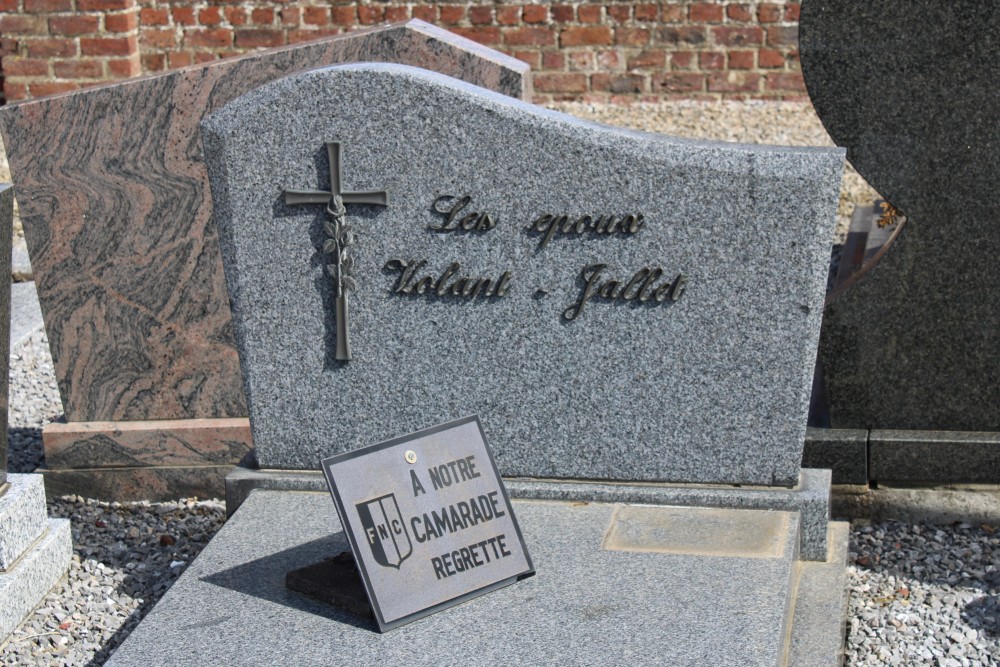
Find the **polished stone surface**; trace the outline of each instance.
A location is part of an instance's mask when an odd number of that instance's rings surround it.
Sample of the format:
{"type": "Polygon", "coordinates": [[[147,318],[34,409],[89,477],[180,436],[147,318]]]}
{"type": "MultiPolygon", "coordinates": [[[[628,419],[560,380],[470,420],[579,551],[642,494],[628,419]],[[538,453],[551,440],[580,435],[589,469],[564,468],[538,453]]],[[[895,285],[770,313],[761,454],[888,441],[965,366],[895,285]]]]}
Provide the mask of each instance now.
{"type": "MultiPolygon", "coordinates": [[[[672,667],[699,665],[752,667],[786,665],[787,652],[797,646],[798,665],[832,664],[808,653],[810,648],[826,652],[829,647],[815,638],[837,636],[844,615],[794,614],[819,627],[789,624],[798,601],[815,595],[811,607],[837,608],[844,591],[829,579],[819,582],[829,588],[813,587],[795,563],[796,513],[782,515],[787,524],[778,556],[716,555],[605,550],[601,547],[618,504],[515,501],[515,507],[539,573],[533,577],[385,634],[376,633],[374,623],[285,589],[284,573],[342,551],[347,545],[328,494],[256,491],[252,495],[111,658],[110,666],[144,665],[168,654],[172,665],[234,664],[269,665],[294,659],[296,664],[464,665],[551,664],[555,655],[563,665],[621,664],[672,667]]],[[[738,541],[746,530],[739,511],[728,512],[729,537],[738,541]]],[[[663,541],[696,543],[697,535],[663,533],[663,541]]],[[[843,579],[843,562],[835,564],[843,579]]]]}
{"type": "Polygon", "coordinates": [[[394,61],[418,64],[512,95],[530,95],[526,64],[415,19],[411,22],[360,31],[73,93],[10,105],[0,110],[0,125],[11,168],[66,416],[69,421],[136,420],[235,417],[247,415],[217,240],[210,220],[212,206],[197,129],[202,116],[261,84],[291,72],[332,63],[360,61],[394,61]]]}
{"type": "Polygon", "coordinates": [[[833,484],[865,485],[869,479],[868,431],[864,429],[832,429],[811,427],[807,429],[803,457],[803,467],[831,469],[833,484]]]}
{"type": "Polygon", "coordinates": [[[977,484],[1000,484],[1000,433],[991,432],[910,431],[874,429],[870,435],[871,479],[879,483],[916,484],[926,483],[977,484]]]}
{"type": "MultiPolygon", "coordinates": [[[[828,549],[827,531],[830,515],[830,470],[802,469],[798,485],[790,488],[772,487],[607,483],[576,481],[553,482],[549,480],[508,479],[504,482],[511,497],[570,502],[591,502],[666,505],[695,508],[742,509],[794,512],[799,515],[800,546],[799,554],[802,559],[816,561],[825,559],[828,549]]],[[[321,473],[310,471],[271,470],[253,470],[237,467],[226,478],[226,504],[229,515],[235,512],[254,489],[293,491],[322,491],[328,487],[321,473]]]]}
{"type": "Polygon", "coordinates": [[[794,486],[799,472],[842,159],[842,151],[683,141],[589,124],[423,70],[396,65],[357,65],[323,69],[282,79],[230,103],[203,123],[206,153],[260,467],[315,469],[321,458],[478,412],[503,475],[794,486]],[[325,140],[343,141],[344,189],[389,191],[389,207],[350,205],[345,218],[355,227],[356,290],[349,301],[354,361],[336,361],[334,295],[323,267],[323,206],[285,206],[281,188],[315,189],[328,182],[325,140]],[[607,262],[606,277],[624,281],[644,267],[662,267],[667,284],[682,272],[688,287],[676,302],[620,303],[594,298],[572,322],[563,315],[583,292],[582,267],[607,262]],[[424,272],[438,276],[454,261],[464,276],[512,276],[506,296],[473,299],[394,293],[400,273],[385,265],[392,260],[428,260],[424,272]],[[528,226],[545,212],[575,216],[642,213],[645,222],[634,235],[558,234],[548,244],[528,226]],[[497,225],[489,231],[437,232],[427,228],[445,220],[431,206],[442,195],[471,196],[469,210],[490,213],[497,225]]]}
{"type": "MultiPolygon", "coordinates": [[[[0,275],[10,275],[10,267],[14,193],[10,184],[0,184],[0,275]]],[[[9,374],[9,354],[0,354],[0,423],[5,426],[0,432],[0,490],[6,482],[8,454],[8,435],[6,426],[8,422],[9,374]]],[[[0,290],[0,350],[9,350],[11,331],[11,291],[8,286],[0,290]]]]}
{"type": "Polygon", "coordinates": [[[821,353],[833,427],[1000,431],[1000,295],[1000,229],[1000,128],[995,113],[1000,101],[994,67],[1000,56],[1000,11],[994,4],[973,0],[942,2],[935,0],[810,0],[801,6],[800,43],[803,74],[815,109],[835,143],[848,149],[848,158],[866,180],[908,218],[907,226],[877,266],[825,309],[821,353]]]}
{"type": "Polygon", "coordinates": [[[181,498],[219,498],[225,495],[225,478],[233,469],[233,464],[217,465],[201,465],[167,466],[140,465],[116,468],[101,468],[45,469],[46,493],[50,498],[65,495],[80,495],[109,502],[117,501],[121,502],[142,501],[158,502],[175,501],[181,498]]]}
{"type": "Polygon", "coordinates": [[[72,555],[71,527],[69,519],[46,519],[43,523],[43,534],[9,571],[0,571],[0,615],[0,643],[35,609],[47,594],[67,572],[72,555]]]}
{"type": "Polygon", "coordinates": [[[42,475],[36,474],[18,474],[10,473],[8,490],[0,496],[0,572],[9,569],[39,537],[46,527],[46,505],[44,483],[42,475]]]}

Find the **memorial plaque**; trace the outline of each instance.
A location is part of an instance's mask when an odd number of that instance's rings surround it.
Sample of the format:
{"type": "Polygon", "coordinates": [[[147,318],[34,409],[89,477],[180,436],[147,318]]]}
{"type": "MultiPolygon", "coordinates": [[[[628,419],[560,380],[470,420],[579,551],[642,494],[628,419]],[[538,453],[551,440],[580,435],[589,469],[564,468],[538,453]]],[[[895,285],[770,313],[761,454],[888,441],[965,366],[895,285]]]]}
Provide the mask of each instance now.
{"type": "Polygon", "coordinates": [[[385,631],[533,575],[534,570],[507,494],[477,417],[472,416],[354,451],[324,459],[321,463],[380,630],[385,631]]]}

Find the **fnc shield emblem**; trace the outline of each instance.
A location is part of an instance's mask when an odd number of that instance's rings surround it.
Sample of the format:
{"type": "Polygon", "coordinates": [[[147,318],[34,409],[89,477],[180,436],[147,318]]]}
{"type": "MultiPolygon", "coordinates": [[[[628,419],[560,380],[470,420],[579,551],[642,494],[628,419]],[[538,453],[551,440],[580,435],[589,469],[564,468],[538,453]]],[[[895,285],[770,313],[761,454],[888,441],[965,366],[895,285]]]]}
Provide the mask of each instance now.
{"type": "Polygon", "coordinates": [[[381,565],[398,569],[403,561],[412,554],[412,544],[406,530],[405,523],[400,513],[394,494],[390,494],[355,505],[364,529],[364,535],[376,561],[381,565]]]}

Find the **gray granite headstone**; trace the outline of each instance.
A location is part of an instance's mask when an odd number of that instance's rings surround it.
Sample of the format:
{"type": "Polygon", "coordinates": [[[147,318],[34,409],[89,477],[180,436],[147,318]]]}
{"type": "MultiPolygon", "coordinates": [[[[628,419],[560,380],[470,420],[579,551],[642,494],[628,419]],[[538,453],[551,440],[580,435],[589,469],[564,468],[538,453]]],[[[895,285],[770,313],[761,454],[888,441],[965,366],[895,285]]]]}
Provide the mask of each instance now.
{"type": "Polygon", "coordinates": [[[802,5],[800,39],[803,74],[816,111],[836,144],[846,147],[848,159],[875,189],[902,211],[909,221],[879,263],[825,309],[821,353],[833,427],[1000,431],[1000,266],[996,261],[1000,248],[1000,128],[995,116],[1000,100],[994,66],[1000,58],[1000,6],[976,0],[897,0],[877,2],[862,0],[809,0],[802,5]]]}
{"type": "Polygon", "coordinates": [[[794,485],[798,479],[832,229],[843,160],[842,150],[769,147],[683,141],[584,123],[435,73],[398,65],[363,64],[327,68],[282,78],[235,100],[203,121],[202,130],[257,455],[262,468],[317,469],[320,458],[478,412],[503,475],[774,485],[794,485]],[[329,237],[351,224],[349,302],[350,362],[337,359],[337,295],[326,264],[336,264],[329,237]],[[339,223],[327,214],[322,195],[310,195],[316,203],[287,203],[282,190],[330,190],[328,142],[340,142],[341,192],[362,192],[363,202],[388,192],[387,206],[349,203],[339,223]],[[440,297],[434,285],[421,294],[399,292],[404,263],[438,279],[457,263],[440,297]],[[501,296],[451,297],[450,286],[461,276],[488,277],[501,296]],[[597,263],[608,294],[644,295],[647,301],[593,298],[572,317],[597,263]],[[474,229],[449,231],[445,211],[467,195],[470,200],[454,220],[474,229]],[[547,241],[545,214],[567,215],[570,222],[547,241]],[[643,269],[663,276],[621,288],[643,269]],[[591,226],[614,215],[613,233],[597,233],[591,226]]]}

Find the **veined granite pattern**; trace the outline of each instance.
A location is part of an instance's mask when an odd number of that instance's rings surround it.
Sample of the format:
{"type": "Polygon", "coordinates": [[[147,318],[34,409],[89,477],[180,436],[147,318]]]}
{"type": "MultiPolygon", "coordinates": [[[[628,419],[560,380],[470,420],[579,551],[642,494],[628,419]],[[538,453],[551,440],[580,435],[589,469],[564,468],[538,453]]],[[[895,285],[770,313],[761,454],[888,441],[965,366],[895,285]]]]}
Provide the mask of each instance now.
{"type": "MultiPolygon", "coordinates": [[[[11,242],[12,232],[13,208],[13,188],[8,184],[0,184],[0,275],[9,275],[11,267],[11,242]]],[[[6,425],[8,421],[9,378],[9,354],[0,354],[0,418],[4,428],[0,429],[0,493],[7,477],[7,465],[8,435],[6,425]]],[[[11,293],[8,284],[7,288],[0,289],[0,345],[2,350],[9,350],[11,322],[11,293]]]]}
{"type": "Polygon", "coordinates": [[[820,348],[832,423],[835,428],[1000,431],[1000,265],[996,260],[1000,252],[1000,125],[996,117],[1000,95],[994,65],[1000,58],[1000,6],[976,0],[883,0],[810,0],[802,5],[800,35],[802,70],[815,109],[836,144],[848,148],[847,158],[868,182],[907,216],[906,227],[873,270],[826,307],[820,348]]]}
{"type": "Polygon", "coordinates": [[[843,151],[684,141],[590,124],[424,70],[399,65],[359,64],[313,70],[264,85],[205,118],[203,134],[259,466],[314,470],[321,458],[478,412],[502,473],[519,476],[792,486],[799,475],[843,151]],[[346,219],[356,232],[350,314],[355,360],[335,361],[335,292],[325,268],[330,222],[321,205],[288,206],[282,188],[315,189],[330,183],[325,141],[343,142],[343,189],[388,191],[388,207],[349,204],[346,219]],[[576,320],[563,315],[583,294],[582,268],[597,263],[621,286],[644,267],[660,267],[667,288],[682,274],[688,279],[683,294],[655,302],[591,300],[576,320]],[[511,277],[505,295],[457,299],[438,287],[421,294],[397,293],[401,262],[424,262],[413,280],[461,266],[451,276],[511,277]],[[612,236],[564,226],[552,240],[529,228],[544,213],[571,216],[643,215],[641,228],[612,236]],[[448,197],[470,196],[468,210],[493,215],[479,230],[440,232],[448,197]]]}
{"type": "Polygon", "coordinates": [[[48,424],[43,431],[46,466],[51,469],[99,468],[142,466],[185,466],[233,464],[244,458],[253,448],[248,419],[244,418],[221,419],[172,420],[145,422],[77,422],[48,424]]]}
{"type": "Polygon", "coordinates": [[[247,415],[217,239],[210,221],[212,205],[197,129],[201,117],[249,90],[288,73],[331,63],[366,61],[411,62],[514,96],[531,95],[526,64],[416,20],[96,88],[7,106],[0,110],[0,125],[11,168],[66,416],[70,422],[235,417],[247,415]]]}

